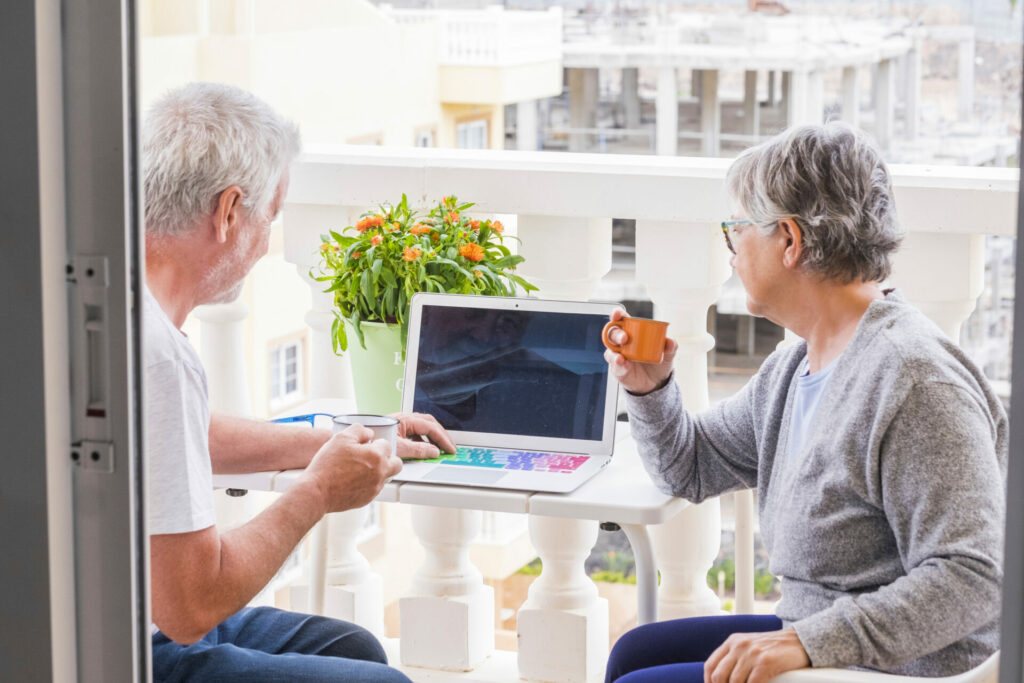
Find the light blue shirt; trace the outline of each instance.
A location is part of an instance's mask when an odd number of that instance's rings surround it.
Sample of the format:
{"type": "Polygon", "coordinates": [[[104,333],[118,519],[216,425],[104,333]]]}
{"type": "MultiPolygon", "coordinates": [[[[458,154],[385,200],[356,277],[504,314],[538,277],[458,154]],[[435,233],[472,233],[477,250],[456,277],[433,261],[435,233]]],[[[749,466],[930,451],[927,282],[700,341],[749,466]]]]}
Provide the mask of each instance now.
{"type": "Polygon", "coordinates": [[[788,457],[793,458],[799,456],[804,444],[806,437],[832,371],[838,361],[838,357],[827,366],[812,374],[809,374],[809,363],[806,356],[799,366],[800,375],[797,379],[796,392],[793,403],[788,448],[788,457]]]}

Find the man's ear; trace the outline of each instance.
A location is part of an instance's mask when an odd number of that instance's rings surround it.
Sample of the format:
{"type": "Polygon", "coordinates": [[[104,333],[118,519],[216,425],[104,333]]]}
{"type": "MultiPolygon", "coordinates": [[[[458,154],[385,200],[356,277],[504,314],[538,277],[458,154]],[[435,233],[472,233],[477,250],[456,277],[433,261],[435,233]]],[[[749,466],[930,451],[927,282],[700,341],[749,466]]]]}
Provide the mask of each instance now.
{"type": "Polygon", "coordinates": [[[240,186],[234,185],[222,191],[218,197],[214,215],[214,221],[215,237],[218,243],[226,243],[231,232],[240,226],[243,194],[240,186]]]}
{"type": "Polygon", "coordinates": [[[798,265],[802,251],[802,232],[795,220],[787,218],[779,221],[779,229],[782,235],[785,239],[785,245],[783,255],[783,263],[784,267],[792,269],[798,265]]]}

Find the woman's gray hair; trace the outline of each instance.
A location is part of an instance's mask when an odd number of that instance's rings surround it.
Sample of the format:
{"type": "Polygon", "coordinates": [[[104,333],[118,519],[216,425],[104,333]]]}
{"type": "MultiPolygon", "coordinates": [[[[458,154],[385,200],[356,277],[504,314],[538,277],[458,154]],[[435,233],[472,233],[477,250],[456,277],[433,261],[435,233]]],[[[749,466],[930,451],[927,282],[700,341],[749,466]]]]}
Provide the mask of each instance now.
{"type": "Polygon", "coordinates": [[[236,185],[242,189],[242,204],[251,217],[267,214],[280,180],[301,149],[298,128],[277,114],[270,106],[250,93],[233,86],[215,83],[193,83],[168,92],[151,107],[143,124],[142,155],[146,232],[152,236],[175,236],[191,230],[198,219],[212,211],[220,194],[229,187],[236,185]]]}
{"type": "Polygon", "coordinates": [[[890,256],[899,246],[903,234],[898,224],[889,174],[879,152],[864,133],[845,123],[836,121],[825,124],[793,127],[765,142],[743,152],[729,168],[726,180],[729,193],[765,235],[772,232],[782,219],[795,219],[802,232],[801,265],[825,278],[846,284],[855,281],[882,281],[889,276],[891,269],[890,256]]]}

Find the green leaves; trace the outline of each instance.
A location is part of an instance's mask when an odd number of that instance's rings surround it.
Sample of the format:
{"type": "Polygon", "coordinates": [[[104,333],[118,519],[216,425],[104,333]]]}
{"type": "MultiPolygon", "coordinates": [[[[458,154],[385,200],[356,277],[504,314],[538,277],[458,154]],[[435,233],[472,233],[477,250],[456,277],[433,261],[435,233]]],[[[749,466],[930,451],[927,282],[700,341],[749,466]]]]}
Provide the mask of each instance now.
{"type": "Polygon", "coordinates": [[[475,204],[461,203],[453,196],[445,197],[424,216],[411,209],[404,194],[396,205],[383,205],[362,215],[356,225],[321,235],[320,263],[309,272],[311,277],[326,284],[326,291],[334,294],[335,319],[332,323],[332,342],[336,353],[346,350],[348,342],[344,320],[348,321],[360,344],[364,344],[361,323],[373,321],[400,324],[404,338],[407,330],[410,299],[417,292],[460,293],[504,296],[536,291],[536,287],[511,271],[525,260],[505,246],[502,226],[495,221],[473,219],[464,213],[475,204]]]}

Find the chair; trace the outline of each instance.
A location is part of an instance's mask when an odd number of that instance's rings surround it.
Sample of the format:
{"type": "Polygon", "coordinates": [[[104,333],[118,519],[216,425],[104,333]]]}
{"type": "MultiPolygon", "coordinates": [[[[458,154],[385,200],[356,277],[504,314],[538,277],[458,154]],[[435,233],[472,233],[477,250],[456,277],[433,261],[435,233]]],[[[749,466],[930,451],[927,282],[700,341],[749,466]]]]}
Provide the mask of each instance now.
{"type": "Polygon", "coordinates": [[[971,670],[958,675],[939,678],[924,678],[869,672],[827,668],[815,669],[804,669],[788,672],[772,678],[770,683],[905,683],[913,681],[928,681],[934,683],[996,683],[998,679],[999,653],[997,652],[980,665],[971,670]]]}

